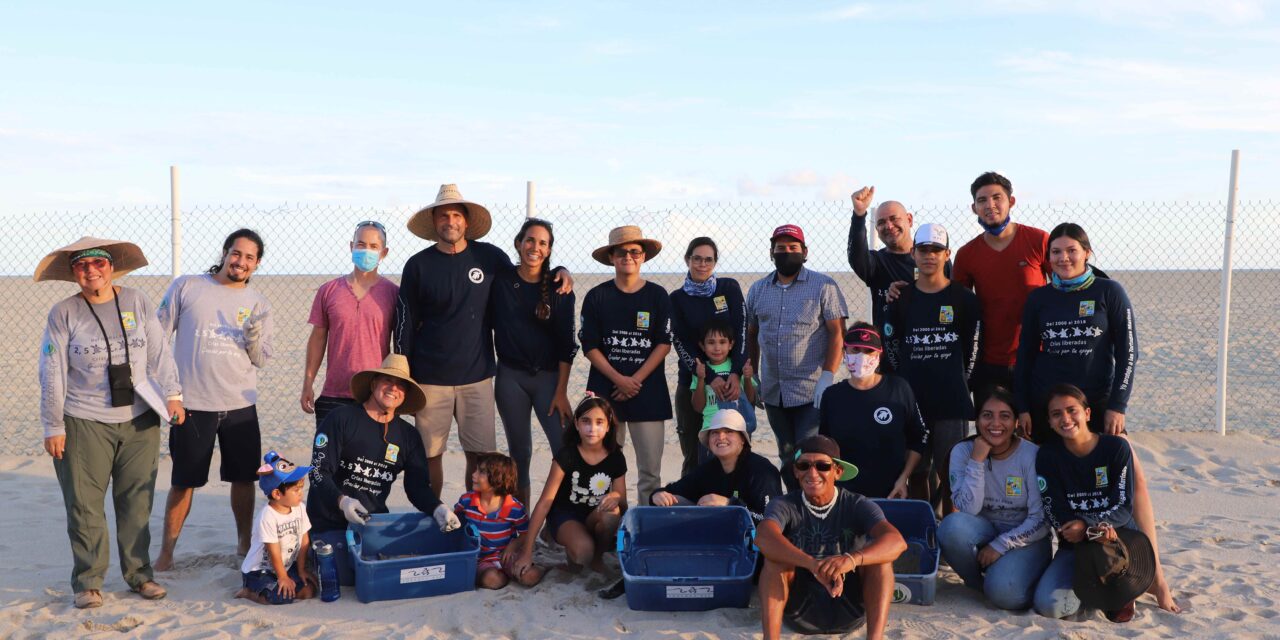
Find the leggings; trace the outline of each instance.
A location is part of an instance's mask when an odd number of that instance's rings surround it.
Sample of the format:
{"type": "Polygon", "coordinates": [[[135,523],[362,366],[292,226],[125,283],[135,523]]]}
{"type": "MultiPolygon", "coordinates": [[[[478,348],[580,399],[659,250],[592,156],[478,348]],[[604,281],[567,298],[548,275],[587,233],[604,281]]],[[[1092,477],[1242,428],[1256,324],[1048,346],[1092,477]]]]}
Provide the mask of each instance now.
{"type": "Polygon", "coordinates": [[[518,468],[518,487],[530,487],[530,462],[533,450],[530,414],[536,415],[552,451],[558,449],[562,441],[563,426],[558,411],[548,415],[559,378],[558,372],[546,370],[531,374],[499,363],[494,388],[495,403],[507,438],[508,449],[518,468]]]}

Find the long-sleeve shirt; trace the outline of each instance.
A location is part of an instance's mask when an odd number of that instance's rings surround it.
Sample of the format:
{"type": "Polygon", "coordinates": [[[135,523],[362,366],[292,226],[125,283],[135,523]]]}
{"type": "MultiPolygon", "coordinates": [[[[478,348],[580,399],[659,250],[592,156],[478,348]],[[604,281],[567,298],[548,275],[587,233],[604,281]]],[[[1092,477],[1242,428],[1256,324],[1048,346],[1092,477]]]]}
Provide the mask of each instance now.
{"type": "Polygon", "coordinates": [[[503,365],[527,372],[558,371],[559,363],[572,363],[578,349],[575,339],[575,296],[572,292],[562,295],[556,293],[554,284],[549,285],[551,315],[546,321],[536,318],[536,309],[542,299],[541,284],[531,284],[522,280],[514,267],[495,274],[491,291],[490,308],[497,358],[503,365]]]}
{"type": "Polygon", "coordinates": [[[112,407],[107,365],[126,363],[125,342],[127,338],[132,379],[135,389],[153,380],[166,398],[182,394],[175,365],[161,326],[150,303],[140,291],[121,286],[118,291],[119,315],[114,301],[93,304],[92,312],[80,293],[64,299],[53,306],[48,315],[39,358],[40,400],[40,416],[45,438],[65,434],[64,417],[68,416],[108,423],[127,422],[150,409],[138,392],[131,406],[112,407]],[[111,346],[109,363],[107,344],[109,338],[111,346]],[[102,322],[101,329],[93,314],[102,322]]]}
{"type": "Polygon", "coordinates": [[[167,337],[173,337],[173,353],[184,392],[184,405],[187,409],[206,411],[231,411],[256,404],[258,369],[250,360],[245,331],[253,321],[261,322],[260,342],[263,366],[272,355],[273,316],[270,305],[264,296],[252,287],[221,286],[211,274],[181,276],[172,282],[156,311],[167,337]]]}
{"type": "Polygon", "coordinates": [[[998,460],[989,457],[983,462],[973,461],[972,456],[974,440],[970,438],[957,444],[950,453],[949,477],[953,504],[958,511],[981,517],[991,523],[999,534],[989,544],[1000,553],[1025,546],[1043,538],[1048,534],[1041,495],[1036,480],[1036,459],[1039,448],[1030,441],[1020,440],[1015,450],[1006,458],[998,460]]]}
{"type": "Polygon", "coordinates": [[[733,330],[732,338],[734,342],[730,358],[733,367],[731,372],[740,376],[746,357],[746,336],[745,301],[738,282],[734,279],[717,277],[715,291],[711,297],[699,297],[691,296],[681,288],[671,292],[670,297],[672,309],[672,345],[678,359],[678,388],[689,388],[696,357],[706,363],[708,359],[700,346],[702,331],[707,321],[714,317],[722,318],[728,321],[733,330]]]}
{"type": "Polygon", "coordinates": [[[688,499],[696,504],[702,497],[711,494],[721,495],[729,499],[730,504],[745,507],[757,523],[762,521],[766,507],[771,500],[783,495],[780,473],[776,467],[764,457],[751,451],[744,451],[739,457],[732,473],[725,473],[721,462],[714,457],[700,464],[688,475],[664,487],[662,491],[688,499]]]}
{"type": "Polygon", "coordinates": [[[1124,413],[1131,393],[1135,368],[1139,355],[1133,308],[1122,286],[1113,280],[1098,277],[1087,289],[1071,292],[1062,291],[1048,285],[1031,293],[1025,307],[1017,362],[1014,371],[1014,389],[1019,411],[1027,411],[1046,400],[1049,392],[1055,384],[1070,383],[1083,390],[1095,411],[1108,409],[1124,413]]]}
{"type": "Polygon", "coordinates": [[[1132,452],[1127,440],[1118,436],[1102,435],[1094,449],[1084,456],[1077,456],[1069,451],[1061,441],[1051,441],[1040,448],[1036,460],[1036,467],[1046,514],[1049,523],[1055,530],[1072,520],[1081,519],[1090,527],[1105,522],[1117,528],[1129,525],[1132,521],[1134,471],[1132,452]]]}
{"type": "MultiPolygon", "coordinates": [[[[851,218],[847,250],[849,264],[857,276],[868,286],[871,296],[872,323],[879,329],[884,326],[888,303],[886,298],[887,290],[892,283],[898,281],[913,282],[916,278],[916,266],[911,253],[894,253],[885,248],[870,250],[867,237],[867,220],[872,214],[861,216],[854,214],[851,218]]],[[[951,272],[951,260],[944,264],[944,273],[949,276],[951,272]]]]}
{"type": "Polygon", "coordinates": [[[1048,234],[1043,230],[1018,223],[1013,240],[1001,252],[993,249],[981,234],[961,247],[955,254],[955,266],[952,279],[960,285],[974,290],[980,301],[983,314],[984,338],[980,357],[983,363],[1005,367],[1013,366],[1018,346],[1019,331],[1024,304],[1030,292],[1046,283],[1048,234]]]}
{"type": "Polygon", "coordinates": [[[839,484],[846,489],[872,498],[886,498],[905,467],[908,449],[923,454],[928,444],[929,433],[909,384],[903,378],[891,374],[883,376],[879,384],[868,390],[855,389],[845,381],[831,386],[824,392],[819,413],[819,433],[835,440],[842,453],[842,458],[858,467],[859,473],[854,479],[839,484]]]}
{"type": "Polygon", "coordinates": [[[757,327],[761,363],[755,363],[761,382],[760,391],[766,404],[782,407],[796,407],[813,402],[817,384],[827,356],[829,331],[827,321],[848,318],[847,306],[838,285],[829,276],[802,267],[793,281],[785,287],[778,282],[776,270],[755,282],[749,289],[746,305],[747,325],[757,327]]]}
{"type": "Polygon", "coordinates": [[[925,293],[913,285],[904,289],[901,296],[890,305],[884,324],[885,352],[894,363],[894,370],[910,382],[925,419],[931,422],[944,419],[971,420],[975,411],[967,384],[977,358],[982,328],[980,307],[976,295],[952,282],[938,293],[925,293]]]}
{"type": "Polygon", "coordinates": [[[330,412],[317,430],[313,446],[311,485],[306,507],[316,532],[345,529],[347,521],[338,505],[342,495],[358,499],[368,513],[387,513],[386,500],[397,477],[404,472],[404,489],[412,505],[423,513],[431,514],[442,503],[430,484],[425,452],[420,435],[414,427],[404,420],[394,419],[385,426],[371,418],[361,403],[341,407],[330,412]]]}

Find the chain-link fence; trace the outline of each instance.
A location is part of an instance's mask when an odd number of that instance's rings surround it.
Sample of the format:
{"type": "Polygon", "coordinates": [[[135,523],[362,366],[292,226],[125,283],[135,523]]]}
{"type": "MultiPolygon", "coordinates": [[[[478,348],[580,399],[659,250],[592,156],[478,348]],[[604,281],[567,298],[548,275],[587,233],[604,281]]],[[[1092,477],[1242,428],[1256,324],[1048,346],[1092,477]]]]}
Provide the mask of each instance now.
{"type": "MultiPolygon", "coordinates": [[[[1103,202],[1062,205],[1017,205],[1014,220],[1048,230],[1061,221],[1077,221],[1089,232],[1096,255],[1094,262],[1125,286],[1135,306],[1141,355],[1128,420],[1134,430],[1208,430],[1214,428],[1220,292],[1225,205],[1217,202],[1103,202]]],[[[218,262],[223,237],[241,225],[259,230],[266,244],[261,267],[251,282],[272,302],[276,315],[276,355],[260,377],[259,413],[267,446],[305,449],[314,421],[299,408],[309,310],[318,285],[351,269],[347,245],[356,222],[374,218],[387,226],[390,254],[380,271],[397,282],[405,260],[429,244],[409,233],[405,225],[414,210],[290,204],[274,208],[251,206],[196,207],[182,212],[181,273],[196,273],[218,262]]],[[[779,223],[800,224],[808,235],[809,267],[834,276],[844,292],[852,318],[868,318],[869,291],[850,269],[845,255],[851,215],[847,203],[753,203],[733,202],[649,207],[541,205],[537,216],[554,221],[557,236],[552,260],[575,273],[579,302],[587,290],[612,275],[589,257],[614,226],[636,224],[666,245],[662,253],[644,266],[647,277],[671,291],[683,282],[683,251],[690,238],[707,235],[721,246],[717,275],[737,277],[744,289],[770,269],[767,235],[779,223]]],[[[7,228],[24,230],[0,255],[0,286],[6,303],[1,313],[8,345],[0,354],[0,366],[9,380],[0,403],[0,453],[27,454],[41,451],[38,413],[37,354],[46,314],[54,302],[76,291],[71,283],[32,283],[30,275],[42,255],[83,235],[128,239],[142,246],[152,264],[122,280],[158,301],[168,284],[173,247],[170,210],[157,205],[4,219],[7,228]]],[[[1239,205],[1235,238],[1228,429],[1270,433],[1280,431],[1271,392],[1280,373],[1280,320],[1276,319],[1280,269],[1279,204],[1245,201],[1239,205]]],[[[954,247],[981,231],[967,205],[911,207],[915,223],[939,222],[952,232],[954,247]]],[[[523,205],[493,205],[493,229],[485,239],[508,251],[525,214],[523,205]]],[[[574,366],[570,390],[583,388],[588,364],[580,356],[574,366]]],[[[674,379],[675,358],[668,359],[667,374],[674,379]]]]}

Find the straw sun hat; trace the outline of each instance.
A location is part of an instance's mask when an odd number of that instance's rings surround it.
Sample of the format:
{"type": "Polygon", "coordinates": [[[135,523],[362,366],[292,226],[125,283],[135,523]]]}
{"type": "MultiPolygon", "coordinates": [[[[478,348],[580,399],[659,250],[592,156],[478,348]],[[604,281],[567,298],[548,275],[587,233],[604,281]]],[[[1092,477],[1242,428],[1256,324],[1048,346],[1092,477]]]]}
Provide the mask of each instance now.
{"type": "Polygon", "coordinates": [[[605,265],[613,266],[610,260],[610,254],[615,247],[626,244],[640,244],[645,253],[645,261],[650,260],[659,254],[663,245],[657,240],[645,238],[639,226],[630,225],[614,228],[609,232],[608,244],[593,251],[591,255],[597,261],[605,265]]]}
{"type": "Polygon", "coordinates": [[[39,263],[33,276],[36,282],[58,280],[76,282],[70,260],[72,255],[90,249],[101,249],[110,253],[113,270],[113,279],[117,279],[136,269],[146,266],[148,262],[140,248],[135,244],[124,241],[103,239],[86,236],[71,244],[55,250],[44,257],[39,263]]]}
{"type": "Polygon", "coordinates": [[[405,400],[395,411],[399,414],[412,414],[416,413],[425,406],[426,401],[425,394],[417,383],[410,376],[408,359],[403,354],[388,354],[384,360],[381,368],[361,371],[353,376],[350,383],[350,389],[353,396],[357,401],[362,403],[369,398],[371,391],[371,384],[374,377],[378,375],[385,375],[408,382],[408,388],[405,393],[405,400]]]}
{"type": "Polygon", "coordinates": [[[466,240],[479,239],[487,234],[491,227],[491,216],[488,210],[480,204],[463,199],[456,184],[443,184],[434,203],[416,212],[410,219],[407,226],[414,235],[430,241],[440,241],[436,231],[433,218],[434,209],[443,205],[456,204],[464,207],[467,224],[465,235],[466,240]]]}

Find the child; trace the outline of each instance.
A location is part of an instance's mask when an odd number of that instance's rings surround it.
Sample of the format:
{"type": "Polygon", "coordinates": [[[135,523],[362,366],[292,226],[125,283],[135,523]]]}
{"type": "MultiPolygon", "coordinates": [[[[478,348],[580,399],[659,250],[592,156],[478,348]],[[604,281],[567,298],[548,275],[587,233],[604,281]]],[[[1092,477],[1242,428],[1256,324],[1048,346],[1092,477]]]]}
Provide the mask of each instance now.
{"type": "Polygon", "coordinates": [[[518,469],[513,459],[500,453],[481,454],[476,463],[476,468],[471,477],[472,491],[461,496],[453,509],[480,532],[481,550],[477,565],[476,585],[482,588],[498,590],[506,586],[511,578],[525,586],[533,586],[541,580],[544,571],[535,565],[524,566],[517,572],[514,567],[516,545],[511,543],[527,533],[529,521],[524,505],[513,495],[517,488],[518,469]]]}
{"type": "Polygon", "coordinates": [[[565,548],[570,569],[577,570],[588,563],[596,572],[603,572],[602,554],[613,547],[616,532],[627,503],[625,479],[627,464],[616,438],[617,420],[608,400],[590,395],[579,403],[574,413],[574,428],[565,430],[563,447],[555,454],[547,481],[531,516],[530,535],[521,536],[511,548],[520,547],[513,568],[517,575],[531,567],[535,536],[545,522],[548,535],[565,548]]]}
{"type": "MultiPolygon", "coordinates": [[[[706,428],[710,423],[711,418],[719,409],[735,409],[746,419],[748,434],[753,433],[756,427],[755,412],[757,389],[750,360],[743,363],[741,395],[737,401],[720,400],[706,382],[706,370],[708,366],[716,377],[729,378],[733,363],[731,357],[734,348],[733,329],[723,318],[710,318],[703,327],[699,345],[708,358],[706,364],[695,357],[694,379],[689,386],[693,390],[691,401],[694,410],[701,413],[703,417],[701,428],[706,428]]],[[[705,448],[700,448],[699,459],[704,461],[709,455],[705,448]]]]}
{"type": "Polygon", "coordinates": [[[249,599],[262,604],[290,604],[296,599],[308,599],[315,595],[311,577],[306,571],[306,554],[299,551],[308,548],[310,541],[308,533],[311,527],[303,501],[304,480],[313,467],[295,465],[271,450],[264,457],[265,464],[257,470],[260,487],[268,498],[268,503],[261,511],[254,525],[250,549],[241,566],[243,587],[235,597],[249,599]]]}

